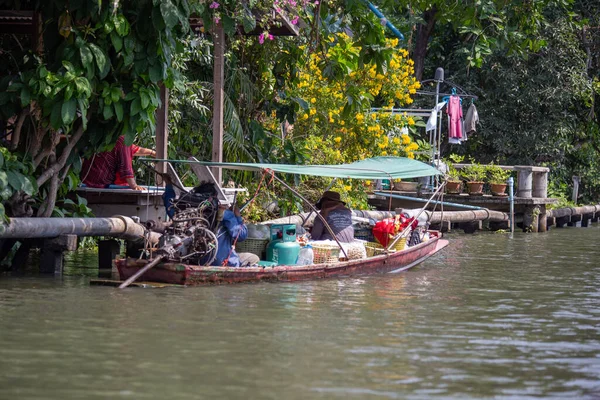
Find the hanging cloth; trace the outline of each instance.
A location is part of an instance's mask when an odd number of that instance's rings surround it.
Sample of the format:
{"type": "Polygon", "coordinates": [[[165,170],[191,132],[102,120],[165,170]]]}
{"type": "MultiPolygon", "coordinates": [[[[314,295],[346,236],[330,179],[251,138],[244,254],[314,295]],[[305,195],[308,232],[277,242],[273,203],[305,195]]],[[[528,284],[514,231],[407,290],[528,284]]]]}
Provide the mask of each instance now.
{"type": "Polygon", "coordinates": [[[437,118],[438,112],[448,103],[445,101],[438,103],[432,110],[426,125],[426,132],[428,132],[436,129],[437,125],[437,118]]]}
{"type": "Polygon", "coordinates": [[[463,117],[461,104],[460,101],[460,97],[454,95],[450,97],[448,104],[447,111],[449,118],[449,139],[463,139],[462,126],[461,118],[463,117]]]}
{"type": "Polygon", "coordinates": [[[472,103],[469,108],[465,116],[464,123],[464,132],[470,134],[474,132],[476,132],[476,125],[479,121],[478,113],[476,108],[474,104],[472,103]]]}

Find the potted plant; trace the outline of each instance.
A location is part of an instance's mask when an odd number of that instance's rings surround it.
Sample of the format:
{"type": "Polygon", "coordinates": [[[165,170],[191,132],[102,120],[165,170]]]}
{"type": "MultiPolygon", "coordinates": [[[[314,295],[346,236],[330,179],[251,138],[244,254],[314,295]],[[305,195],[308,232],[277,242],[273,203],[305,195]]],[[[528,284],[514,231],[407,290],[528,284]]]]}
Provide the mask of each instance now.
{"type": "Polygon", "coordinates": [[[483,195],[483,186],[485,182],[486,178],[486,167],[480,164],[471,162],[471,164],[465,167],[461,170],[461,174],[463,178],[467,181],[468,190],[470,195],[483,195]]]}
{"type": "Polygon", "coordinates": [[[446,176],[446,193],[451,194],[460,194],[462,191],[462,184],[461,175],[454,165],[454,163],[460,163],[464,157],[453,154],[448,159],[444,160],[447,167],[446,176]]]}
{"type": "Polygon", "coordinates": [[[511,170],[506,170],[501,167],[497,165],[490,164],[486,167],[487,173],[487,181],[489,182],[492,195],[497,196],[506,196],[507,181],[511,174],[511,170]]]}

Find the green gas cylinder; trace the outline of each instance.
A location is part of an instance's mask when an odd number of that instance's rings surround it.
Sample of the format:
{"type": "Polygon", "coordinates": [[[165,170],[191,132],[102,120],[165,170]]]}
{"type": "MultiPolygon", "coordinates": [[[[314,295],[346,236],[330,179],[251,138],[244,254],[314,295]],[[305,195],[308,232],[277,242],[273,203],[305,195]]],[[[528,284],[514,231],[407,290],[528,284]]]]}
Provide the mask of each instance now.
{"type": "Polygon", "coordinates": [[[296,240],[296,226],[293,224],[286,224],[282,225],[272,225],[270,229],[270,234],[271,240],[267,247],[267,260],[278,263],[276,265],[296,265],[297,260],[300,249],[300,245],[296,240]]]}

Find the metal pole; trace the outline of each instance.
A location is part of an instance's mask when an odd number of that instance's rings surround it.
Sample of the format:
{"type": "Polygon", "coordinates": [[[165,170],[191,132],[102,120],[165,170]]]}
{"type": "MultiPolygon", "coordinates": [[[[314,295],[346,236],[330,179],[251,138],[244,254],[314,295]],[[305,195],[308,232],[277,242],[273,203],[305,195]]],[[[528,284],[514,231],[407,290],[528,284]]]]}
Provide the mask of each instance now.
{"type": "Polygon", "coordinates": [[[514,234],[514,181],[513,177],[509,177],[508,181],[509,191],[510,213],[510,223],[511,235],[514,234]]]}
{"type": "MultiPolygon", "coordinates": [[[[423,213],[429,204],[438,193],[445,185],[445,182],[442,182],[442,183],[432,195],[424,206],[420,209],[419,213],[415,216],[415,220],[418,220],[419,216],[423,213]]],[[[388,251],[402,238],[403,238],[406,232],[407,234],[411,224],[409,224],[409,225],[405,227],[403,231],[396,235],[394,239],[391,243],[388,243],[388,247],[384,250],[388,251]]]]}
{"type": "Polygon", "coordinates": [[[367,1],[367,3],[366,1],[368,7],[380,20],[385,21],[385,26],[389,28],[400,40],[404,40],[404,37],[402,33],[390,22],[385,17],[372,3],[367,1]]]}
{"type": "Polygon", "coordinates": [[[471,210],[482,210],[487,208],[476,206],[474,206],[457,203],[432,200],[423,199],[418,197],[404,196],[402,195],[392,194],[384,192],[375,192],[373,194],[396,199],[408,200],[416,202],[425,203],[429,202],[432,204],[444,204],[447,206],[471,210]]]}
{"type": "MultiPolygon", "coordinates": [[[[435,165],[436,155],[438,151],[438,133],[439,125],[441,125],[441,118],[440,113],[436,111],[438,114],[437,116],[438,120],[437,124],[436,129],[433,130],[432,145],[432,157],[430,161],[432,165],[435,165]]],[[[436,79],[436,94],[434,108],[437,107],[439,100],[439,95],[440,81],[436,79]]],[[[429,177],[430,187],[433,191],[433,184],[435,177],[429,177]]]]}

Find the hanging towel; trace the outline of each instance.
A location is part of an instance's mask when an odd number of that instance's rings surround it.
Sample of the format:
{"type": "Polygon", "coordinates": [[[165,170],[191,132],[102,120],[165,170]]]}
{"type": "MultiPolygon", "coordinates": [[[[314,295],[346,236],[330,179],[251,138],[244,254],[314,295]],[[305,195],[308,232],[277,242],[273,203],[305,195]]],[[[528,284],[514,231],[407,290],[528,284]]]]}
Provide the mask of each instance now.
{"type": "Polygon", "coordinates": [[[449,138],[459,139],[463,139],[461,118],[463,117],[461,104],[460,103],[460,97],[454,95],[450,97],[447,109],[447,111],[449,118],[449,138]]]}
{"type": "Polygon", "coordinates": [[[479,121],[478,113],[476,108],[474,104],[471,104],[465,116],[464,125],[464,132],[469,134],[473,132],[476,132],[476,125],[479,121]]]}
{"type": "Polygon", "coordinates": [[[426,132],[428,132],[436,129],[437,125],[437,115],[440,110],[445,106],[447,102],[445,101],[437,104],[432,110],[429,118],[426,125],[426,132]]]}

